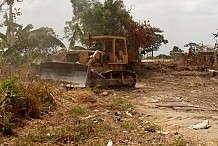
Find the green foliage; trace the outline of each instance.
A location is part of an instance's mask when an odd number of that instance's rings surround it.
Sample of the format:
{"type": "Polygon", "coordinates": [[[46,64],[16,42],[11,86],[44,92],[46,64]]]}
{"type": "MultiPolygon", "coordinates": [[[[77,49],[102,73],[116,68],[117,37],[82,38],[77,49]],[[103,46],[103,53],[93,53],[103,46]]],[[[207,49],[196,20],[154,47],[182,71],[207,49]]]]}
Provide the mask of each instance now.
{"type": "Polygon", "coordinates": [[[164,38],[163,32],[164,31],[159,28],[154,28],[156,27],[153,28],[154,34],[154,41],[151,46],[149,50],[152,51],[158,51],[161,45],[163,44],[167,44],[168,42],[168,40],[164,38]]]}
{"type": "Polygon", "coordinates": [[[213,34],[214,38],[217,38],[218,36],[218,32],[217,32],[213,34]]]}
{"type": "Polygon", "coordinates": [[[15,126],[15,122],[14,124],[12,117],[13,119],[13,117],[12,113],[8,112],[1,111],[3,112],[1,122],[0,124],[2,128],[2,132],[7,135],[11,135],[13,133],[12,130],[15,126]]]}
{"type": "Polygon", "coordinates": [[[99,94],[101,91],[100,87],[102,87],[98,84],[96,84],[92,89],[92,90],[95,94],[99,94]]]}
{"type": "Polygon", "coordinates": [[[181,53],[185,51],[183,50],[177,46],[174,46],[172,50],[170,51],[170,55],[173,59],[174,57],[174,53],[176,53],[181,52],[181,53]]]}
{"type": "Polygon", "coordinates": [[[73,17],[71,21],[66,22],[65,32],[65,36],[71,42],[69,48],[73,48],[76,41],[78,41],[85,45],[85,36],[86,38],[90,32],[93,35],[109,35],[122,36],[127,38],[128,44],[129,62],[135,62],[139,60],[139,48],[148,49],[151,45],[160,46],[161,42],[165,43],[168,41],[164,39],[161,30],[156,28],[152,28],[149,23],[145,21],[141,23],[139,22],[135,22],[130,14],[130,11],[126,10],[124,4],[122,0],[107,0],[103,3],[96,0],[71,0],[73,8],[73,17]],[[156,36],[155,32],[156,30],[156,36]]]}
{"type": "Polygon", "coordinates": [[[202,56],[199,52],[196,52],[192,53],[188,56],[187,63],[190,65],[203,65],[202,61],[201,60],[202,56]]]}
{"type": "Polygon", "coordinates": [[[210,51],[208,52],[213,51],[214,51],[214,48],[209,45],[201,43],[200,43],[196,45],[196,51],[201,52],[210,51]]]}
{"type": "Polygon", "coordinates": [[[14,96],[16,95],[13,95],[17,93],[17,89],[16,78],[8,78],[10,79],[3,80],[0,85],[0,88],[3,93],[5,91],[7,95],[6,96],[6,97],[10,97],[9,98],[14,96]]]}
{"type": "Polygon", "coordinates": [[[64,44],[57,38],[54,32],[51,28],[43,27],[38,29],[32,30],[33,26],[30,24],[25,27],[20,26],[17,30],[15,44],[11,47],[6,50],[3,54],[11,63],[16,64],[20,63],[21,64],[28,62],[32,62],[35,58],[40,57],[46,60],[50,59],[52,54],[56,53],[58,50],[58,46],[63,47],[65,48],[64,44]]]}
{"type": "Polygon", "coordinates": [[[112,109],[121,111],[125,111],[132,110],[134,108],[133,104],[130,103],[130,102],[123,100],[125,99],[118,98],[116,99],[115,99],[111,106],[112,108],[112,109]]]}
{"type": "MultiPolygon", "coordinates": [[[[113,133],[111,125],[107,124],[108,123],[101,122],[97,124],[95,123],[91,120],[81,120],[71,127],[67,126],[66,128],[63,128],[55,132],[56,134],[56,142],[60,143],[61,144],[67,144],[67,142],[73,142],[75,146],[76,145],[84,145],[86,141],[87,140],[91,138],[93,142],[94,138],[93,140],[94,137],[99,137],[99,139],[103,139],[101,138],[107,137],[112,133],[113,133]]],[[[97,142],[98,144],[100,143],[98,142],[97,142]]]]}
{"type": "Polygon", "coordinates": [[[25,84],[18,82],[20,81],[16,78],[11,78],[1,81],[0,88],[0,119],[0,129],[1,127],[3,133],[8,134],[12,133],[12,130],[18,118],[37,118],[40,116],[42,112],[46,110],[47,111],[49,106],[54,105],[53,101],[53,97],[51,97],[51,90],[45,86],[38,83],[25,84]]]}
{"type": "Polygon", "coordinates": [[[6,36],[2,33],[0,33],[0,55],[2,56],[5,48],[6,48],[10,45],[7,43],[7,39],[6,36]]]}
{"type": "MultiPolygon", "coordinates": [[[[90,33],[93,35],[113,35],[118,32],[116,31],[120,31],[120,26],[122,26],[124,21],[129,17],[129,12],[124,9],[122,1],[105,0],[104,4],[103,4],[95,0],[91,1],[81,0],[71,0],[72,5],[74,10],[73,13],[74,15],[71,21],[66,22],[67,26],[65,29],[66,37],[72,42],[78,41],[84,43],[84,37],[89,35],[87,34],[90,33]]],[[[76,43],[71,43],[72,46],[76,43]]]]}
{"type": "Polygon", "coordinates": [[[177,138],[173,140],[172,145],[173,146],[187,146],[192,145],[194,144],[190,141],[187,141],[187,140],[180,136],[178,137],[177,138]]]}
{"type": "Polygon", "coordinates": [[[126,129],[124,130],[130,131],[134,129],[133,127],[129,122],[125,121],[120,123],[121,128],[126,129]]]}
{"type": "Polygon", "coordinates": [[[40,143],[52,140],[55,138],[55,135],[48,129],[44,126],[40,127],[39,127],[37,132],[35,133],[30,133],[27,135],[27,139],[32,142],[42,142],[40,143]]]}
{"type": "Polygon", "coordinates": [[[79,106],[75,106],[77,107],[73,107],[70,112],[70,114],[72,117],[76,117],[82,115],[86,113],[86,110],[79,106]]]}
{"type": "Polygon", "coordinates": [[[177,46],[174,46],[172,52],[184,52],[184,50],[183,50],[177,46]]]}
{"type": "Polygon", "coordinates": [[[6,34],[0,33],[0,48],[1,52],[6,59],[11,63],[17,65],[21,65],[24,63],[28,62],[32,62],[35,58],[40,57],[44,59],[44,60],[48,60],[50,59],[52,54],[56,53],[58,51],[58,47],[66,48],[65,46],[55,33],[52,28],[44,27],[43,27],[33,30],[33,26],[32,24],[28,24],[28,25],[24,27],[21,25],[16,23],[10,24],[7,14],[5,14],[4,19],[4,24],[7,28],[6,34]],[[10,37],[11,39],[11,28],[15,32],[14,36],[15,38],[12,44],[10,37]]]}
{"type": "Polygon", "coordinates": [[[15,82],[15,78],[12,78],[10,79],[5,80],[1,83],[0,88],[1,93],[0,100],[0,106],[1,104],[0,113],[1,118],[0,121],[0,125],[1,129],[4,134],[12,134],[12,129],[14,128],[15,124],[13,120],[14,117],[13,110],[14,109],[17,107],[13,106],[17,101],[16,99],[19,95],[17,91],[17,86],[15,82]]]}

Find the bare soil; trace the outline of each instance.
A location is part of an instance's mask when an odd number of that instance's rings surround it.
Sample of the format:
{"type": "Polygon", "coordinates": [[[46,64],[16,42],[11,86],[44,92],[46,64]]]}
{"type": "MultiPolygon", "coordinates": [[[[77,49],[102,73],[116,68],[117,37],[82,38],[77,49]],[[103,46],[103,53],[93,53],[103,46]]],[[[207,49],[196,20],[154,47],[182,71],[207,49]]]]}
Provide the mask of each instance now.
{"type": "Polygon", "coordinates": [[[195,145],[199,144],[211,146],[218,146],[218,107],[217,109],[218,101],[217,95],[218,83],[218,77],[213,76],[209,73],[198,72],[194,71],[187,71],[181,72],[173,71],[175,72],[161,73],[152,73],[152,76],[145,78],[141,79],[141,82],[138,82],[136,91],[134,96],[138,98],[133,99],[137,106],[139,111],[149,115],[154,118],[152,121],[159,124],[163,129],[165,131],[176,133],[176,132],[181,134],[195,142],[195,145]],[[210,121],[211,128],[207,129],[197,130],[189,129],[190,126],[207,119],[210,121]]]}

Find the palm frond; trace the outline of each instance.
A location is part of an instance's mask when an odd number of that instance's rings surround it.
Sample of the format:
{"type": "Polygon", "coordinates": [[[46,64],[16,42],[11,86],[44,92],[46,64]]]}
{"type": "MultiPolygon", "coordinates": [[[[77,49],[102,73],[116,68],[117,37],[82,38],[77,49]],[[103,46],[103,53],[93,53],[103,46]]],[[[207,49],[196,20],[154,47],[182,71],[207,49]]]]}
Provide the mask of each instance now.
{"type": "Polygon", "coordinates": [[[7,41],[7,39],[6,35],[0,32],[0,38],[4,40],[5,41],[7,41]]]}
{"type": "Polygon", "coordinates": [[[53,44],[63,48],[67,48],[66,47],[62,42],[63,41],[61,41],[57,38],[49,34],[48,35],[48,40],[53,44]]]}

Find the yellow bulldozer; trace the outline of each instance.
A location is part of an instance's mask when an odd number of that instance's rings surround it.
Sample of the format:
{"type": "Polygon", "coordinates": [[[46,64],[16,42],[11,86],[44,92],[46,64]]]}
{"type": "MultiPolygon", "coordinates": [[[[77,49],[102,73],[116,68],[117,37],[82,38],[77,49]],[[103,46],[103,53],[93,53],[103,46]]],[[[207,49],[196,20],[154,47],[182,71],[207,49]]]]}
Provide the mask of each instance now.
{"type": "Polygon", "coordinates": [[[89,46],[88,49],[82,50],[72,50],[66,52],[66,57],[65,61],[59,61],[45,62],[40,64],[39,70],[39,74],[42,79],[54,80],[62,82],[65,86],[72,87],[79,87],[94,86],[98,85],[103,86],[127,86],[134,87],[136,83],[136,75],[134,71],[128,70],[125,68],[128,63],[128,57],[126,40],[124,37],[112,36],[89,36],[88,42],[89,46]]]}

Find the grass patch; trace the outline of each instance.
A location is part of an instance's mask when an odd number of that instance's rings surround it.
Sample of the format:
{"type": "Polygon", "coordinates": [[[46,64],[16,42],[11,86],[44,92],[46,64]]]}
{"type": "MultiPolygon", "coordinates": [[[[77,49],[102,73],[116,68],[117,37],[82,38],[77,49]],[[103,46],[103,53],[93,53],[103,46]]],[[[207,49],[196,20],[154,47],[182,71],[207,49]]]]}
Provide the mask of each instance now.
{"type": "Polygon", "coordinates": [[[77,121],[77,123],[72,127],[67,127],[63,128],[56,132],[57,133],[56,138],[57,136],[56,142],[62,144],[72,143],[75,145],[89,143],[90,145],[94,145],[102,143],[101,140],[104,139],[106,138],[104,137],[111,137],[107,135],[110,134],[111,134],[112,129],[111,126],[106,123],[102,122],[98,123],[94,123],[93,121],[88,120],[85,120],[81,121],[77,121]],[[98,137],[99,139],[94,140],[93,137],[98,137]]]}
{"type": "Polygon", "coordinates": [[[86,109],[83,108],[79,106],[76,106],[72,108],[69,114],[74,118],[85,114],[86,113],[87,113],[86,109]]]}
{"type": "Polygon", "coordinates": [[[41,127],[39,127],[37,132],[35,133],[29,133],[27,136],[27,140],[31,142],[38,142],[42,143],[43,142],[47,142],[52,140],[52,142],[55,138],[55,134],[54,134],[49,130],[45,127],[43,126],[41,127]]]}
{"type": "Polygon", "coordinates": [[[134,105],[131,103],[125,100],[120,98],[116,98],[116,100],[115,98],[111,106],[111,107],[113,110],[126,111],[134,109],[134,105]]]}
{"type": "Polygon", "coordinates": [[[193,142],[187,140],[180,136],[176,138],[175,138],[172,143],[171,145],[174,146],[189,146],[194,145],[193,142]]]}
{"type": "Polygon", "coordinates": [[[120,123],[120,127],[130,132],[131,131],[135,128],[130,124],[132,123],[125,121],[120,123]]]}
{"type": "Polygon", "coordinates": [[[96,103],[97,101],[96,94],[91,91],[91,88],[87,88],[83,89],[76,89],[68,91],[65,95],[67,100],[68,99],[70,101],[72,101],[72,98],[74,102],[81,103],[96,103]]]}
{"type": "Polygon", "coordinates": [[[95,94],[99,94],[101,91],[101,86],[97,84],[97,86],[96,84],[93,88],[92,86],[92,90],[95,94]]]}

